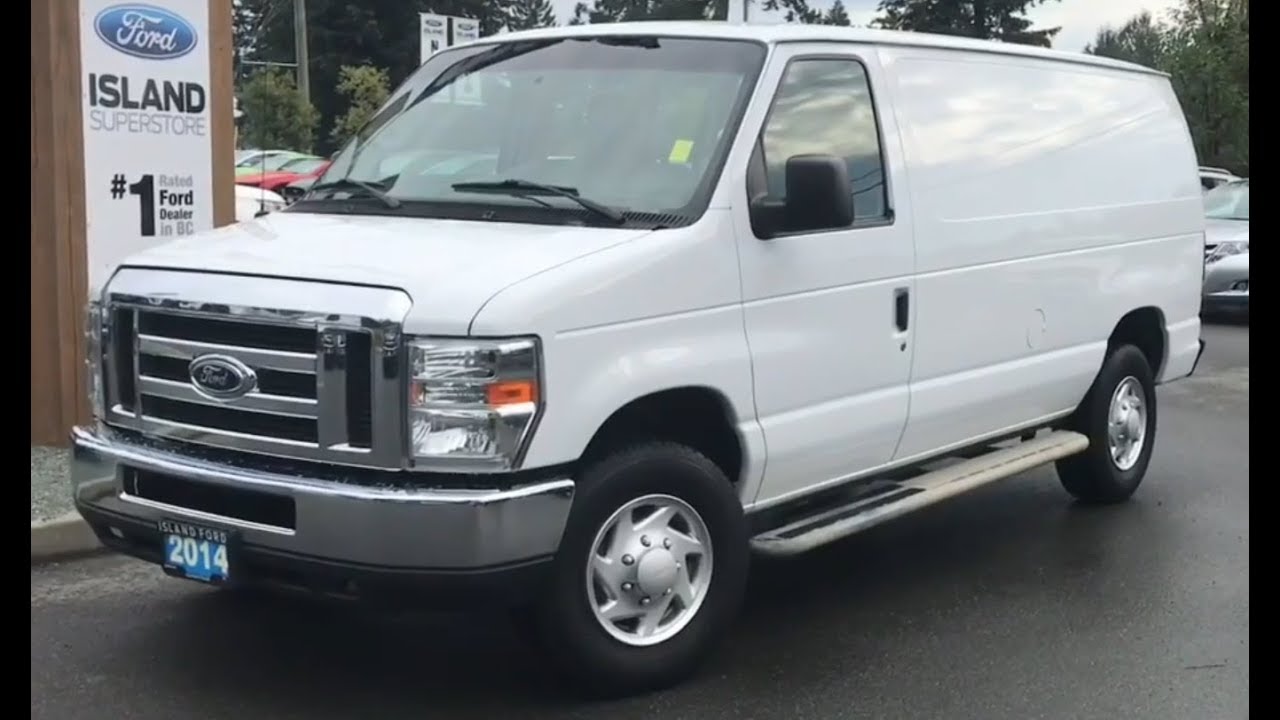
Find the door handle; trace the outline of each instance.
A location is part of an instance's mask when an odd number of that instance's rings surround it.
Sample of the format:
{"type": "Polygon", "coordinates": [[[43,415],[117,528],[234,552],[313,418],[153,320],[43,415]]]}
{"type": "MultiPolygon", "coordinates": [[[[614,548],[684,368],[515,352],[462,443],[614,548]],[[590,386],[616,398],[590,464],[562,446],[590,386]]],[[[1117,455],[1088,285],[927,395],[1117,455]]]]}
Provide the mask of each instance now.
{"type": "Polygon", "coordinates": [[[894,310],[895,320],[895,325],[898,332],[907,332],[909,324],[909,288],[897,288],[894,292],[894,300],[895,306],[894,310]]]}

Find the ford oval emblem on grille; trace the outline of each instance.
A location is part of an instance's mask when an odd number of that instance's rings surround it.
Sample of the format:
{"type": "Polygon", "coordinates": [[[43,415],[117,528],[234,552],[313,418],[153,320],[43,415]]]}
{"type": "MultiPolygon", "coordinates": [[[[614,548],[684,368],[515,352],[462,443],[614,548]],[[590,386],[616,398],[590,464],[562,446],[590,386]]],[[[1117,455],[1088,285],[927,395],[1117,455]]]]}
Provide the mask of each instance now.
{"type": "Polygon", "coordinates": [[[257,378],[253,370],[236,358],[224,355],[203,355],[193,359],[189,365],[189,376],[192,384],[197,391],[213,399],[228,400],[242,397],[255,389],[257,378]]]}

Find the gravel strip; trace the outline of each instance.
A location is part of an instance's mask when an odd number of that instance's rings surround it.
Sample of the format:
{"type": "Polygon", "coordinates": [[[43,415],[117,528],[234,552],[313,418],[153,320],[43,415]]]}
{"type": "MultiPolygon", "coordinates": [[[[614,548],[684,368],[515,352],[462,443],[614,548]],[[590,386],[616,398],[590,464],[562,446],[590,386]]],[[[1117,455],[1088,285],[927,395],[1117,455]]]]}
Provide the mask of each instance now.
{"type": "Polygon", "coordinates": [[[31,447],[31,522],[52,519],[63,515],[73,509],[69,483],[69,450],[60,448],[40,447],[31,447]]]}

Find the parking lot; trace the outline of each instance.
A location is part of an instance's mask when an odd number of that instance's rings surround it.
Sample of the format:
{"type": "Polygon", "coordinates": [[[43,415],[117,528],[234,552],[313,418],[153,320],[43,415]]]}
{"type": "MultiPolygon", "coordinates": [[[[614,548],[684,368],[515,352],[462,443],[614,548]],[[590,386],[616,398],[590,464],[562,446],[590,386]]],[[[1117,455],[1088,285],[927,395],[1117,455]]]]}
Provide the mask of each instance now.
{"type": "Polygon", "coordinates": [[[731,641],[692,682],[664,693],[604,704],[586,704],[555,683],[543,660],[516,639],[504,616],[390,615],[289,599],[250,601],[167,578],[149,565],[110,556],[32,569],[32,718],[398,718],[846,718],[1092,718],[1229,719],[1249,716],[1249,545],[1248,327],[1206,326],[1208,349],[1196,377],[1162,389],[1156,453],[1146,481],[1131,504],[1091,510],[1073,505],[1050,468],[1034,471],[880,527],[800,559],[756,563],[746,610],[731,641]]]}

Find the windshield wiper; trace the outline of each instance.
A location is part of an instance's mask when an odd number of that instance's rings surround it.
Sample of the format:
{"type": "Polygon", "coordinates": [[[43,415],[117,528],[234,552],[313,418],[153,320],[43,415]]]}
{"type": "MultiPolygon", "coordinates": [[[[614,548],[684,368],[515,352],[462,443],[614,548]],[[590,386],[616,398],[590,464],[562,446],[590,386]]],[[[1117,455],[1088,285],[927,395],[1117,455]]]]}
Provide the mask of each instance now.
{"type": "Polygon", "coordinates": [[[571,200],[583,208],[619,224],[625,223],[625,216],[617,210],[608,206],[580,196],[576,188],[544,184],[520,179],[507,179],[498,181],[483,181],[461,182],[451,185],[452,189],[460,192],[491,193],[533,197],[539,195],[548,195],[561,197],[571,200]]]}
{"type": "Polygon", "coordinates": [[[312,185],[307,194],[310,195],[318,191],[329,189],[361,190],[368,196],[376,199],[389,208],[395,209],[401,207],[401,202],[387,194],[384,187],[379,187],[380,184],[346,178],[334,180],[312,185]]]}

